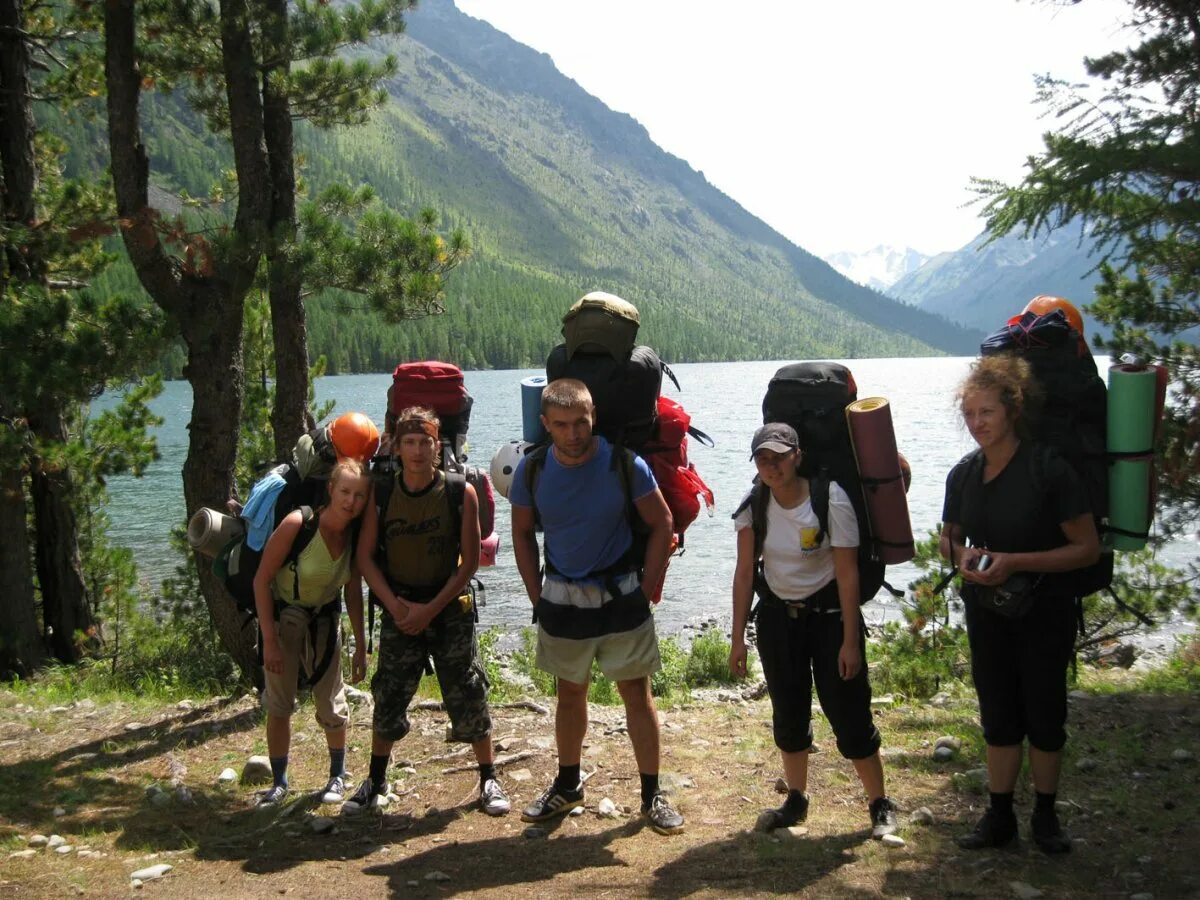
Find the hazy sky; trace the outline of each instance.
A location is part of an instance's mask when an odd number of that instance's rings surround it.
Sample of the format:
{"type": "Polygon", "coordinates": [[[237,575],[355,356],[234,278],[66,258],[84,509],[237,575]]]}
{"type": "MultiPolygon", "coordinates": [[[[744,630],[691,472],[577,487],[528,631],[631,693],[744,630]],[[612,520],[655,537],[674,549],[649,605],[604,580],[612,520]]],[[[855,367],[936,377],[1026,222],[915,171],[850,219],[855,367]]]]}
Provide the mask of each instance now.
{"type": "Polygon", "coordinates": [[[712,183],[807,250],[820,254],[890,244],[932,253],[961,247],[983,229],[968,188],[970,176],[1018,179],[1025,158],[1040,148],[1040,135],[1054,124],[1034,102],[1036,73],[1083,81],[1082,59],[1132,42],[1119,26],[1129,4],[1115,0],[1089,0],[1071,7],[1033,0],[820,0],[725,0],[456,0],[458,7],[552,57],[558,69],[614,109],[634,116],[661,147],[689,162],[712,183]]]}

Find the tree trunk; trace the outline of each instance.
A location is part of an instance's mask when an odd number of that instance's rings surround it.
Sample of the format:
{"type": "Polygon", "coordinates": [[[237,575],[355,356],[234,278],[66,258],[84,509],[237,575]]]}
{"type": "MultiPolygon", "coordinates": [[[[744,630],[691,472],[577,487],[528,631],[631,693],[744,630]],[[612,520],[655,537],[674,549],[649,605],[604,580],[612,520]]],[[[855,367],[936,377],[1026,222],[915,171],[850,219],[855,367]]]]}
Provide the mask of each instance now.
{"type": "MultiPolygon", "coordinates": [[[[30,225],[35,221],[35,195],[37,180],[34,156],[34,135],[35,125],[30,98],[28,47],[21,36],[24,24],[20,0],[0,0],[0,177],[0,207],[7,222],[30,225]]],[[[40,278],[42,272],[34,270],[35,264],[13,244],[6,244],[0,279],[6,276],[26,281],[40,278]]]]}
{"type": "Polygon", "coordinates": [[[264,29],[264,57],[278,62],[266,68],[263,78],[264,134],[271,175],[270,245],[268,250],[269,286],[275,366],[275,395],[272,416],[276,460],[287,460],[298,438],[307,430],[308,365],[305,312],[301,292],[301,276],[291,257],[296,233],[296,217],[293,121],[286,86],[290,56],[288,44],[287,0],[267,0],[264,29]]]}
{"type": "MultiPolygon", "coordinates": [[[[72,504],[74,489],[69,468],[55,466],[36,456],[31,458],[31,493],[35,516],[35,559],[42,599],[43,617],[51,654],[62,662],[75,663],[83,656],[85,646],[94,640],[94,618],[88,604],[78,543],[77,519],[72,504]]],[[[36,418],[30,418],[31,429],[41,440],[62,444],[69,438],[62,411],[52,408],[39,411],[36,418]]]]}
{"type": "MultiPolygon", "coordinates": [[[[262,112],[246,5],[242,0],[225,0],[220,4],[222,53],[238,187],[238,206],[230,249],[207,271],[189,270],[164,250],[156,227],[157,213],[148,203],[149,161],[140,135],[139,106],[141,84],[136,55],[135,0],[110,0],[105,5],[105,73],[112,172],[123,241],[140,281],[154,301],[177,321],[189,351],[185,374],[194,391],[188,453],[182,473],[187,515],[205,506],[223,510],[234,489],[233,471],[243,396],[242,338],[244,298],[251,285],[261,255],[270,204],[270,184],[262,127],[262,112]]],[[[212,573],[210,560],[195,557],[208,611],[223,644],[248,680],[259,685],[262,680],[250,632],[244,630],[232,599],[212,573]]]]}
{"type": "Polygon", "coordinates": [[[36,615],[35,599],[29,561],[29,543],[26,525],[26,505],[20,468],[0,467],[0,679],[17,675],[26,677],[44,662],[45,652],[36,615]]]}

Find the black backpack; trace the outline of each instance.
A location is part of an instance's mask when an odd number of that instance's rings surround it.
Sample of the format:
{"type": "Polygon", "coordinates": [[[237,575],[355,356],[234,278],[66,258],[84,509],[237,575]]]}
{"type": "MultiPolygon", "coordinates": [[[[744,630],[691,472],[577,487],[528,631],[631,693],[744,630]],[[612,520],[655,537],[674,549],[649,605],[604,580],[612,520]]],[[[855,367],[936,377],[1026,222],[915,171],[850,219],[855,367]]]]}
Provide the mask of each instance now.
{"type": "Polygon", "coordinates": [[[651,347],[636,345],[627,357],[619,360],[608,354],[579,351],[569,358],[565,344],[559,344],[551,352],[546,363],[547,381],[572,377],[584,383],[591,394],[596,412],[593,432],[604,437],[615,447],[624,445],[636,451],[653,438],[656,432],[658,399],[664,373],[679,388],[679,383],[670,369],[651,347]]]}
{"type": "MultiPolygon", "coordinates": [[[[879,556],[877,542],[872,534],[845,414],[845,407],[857,399],[857,387],[851,371],[841,364],[829,362],[802,362],[781,367],[772,378],[763,401],[763,423],[784,422],[796,429],[803,452],[802,471],[809,479],[811,504],[819,524],[818,544],[829,531],[829,493],[832,482],[840,485],[852,502],[859,526],[858,565],[861,603],[868,603],[882,587],[898,598],[904,595],[885,581],[885,565],[879,556]]],[[[732,515],[736,518],[749,506],[754,531],[756,559],[760,556],[766,533],[769,490],[756,479],[748,494],[732,515]]]]}
{"type": "MultiPolygon", "coordinates": [[[[1044,315],[1023,314],[989,336],[981,346],[981,355],[1015,354],[1029,363],[1043,395],[1039,404],[1028,409],[1026,419],[1034,440],[1052,447],[1071,465],[1083,483],[1096,520],[1097,532],[1104,538],[1108,508],[1107,388],[1086,345],[1059,309],[1044,315]]],[[[1113,576],[1114,558],[1111,550],[1105,550],[1096,564],[1074,572],[1075,593],[1081,597],[1109,587],[1113,576]]]]}

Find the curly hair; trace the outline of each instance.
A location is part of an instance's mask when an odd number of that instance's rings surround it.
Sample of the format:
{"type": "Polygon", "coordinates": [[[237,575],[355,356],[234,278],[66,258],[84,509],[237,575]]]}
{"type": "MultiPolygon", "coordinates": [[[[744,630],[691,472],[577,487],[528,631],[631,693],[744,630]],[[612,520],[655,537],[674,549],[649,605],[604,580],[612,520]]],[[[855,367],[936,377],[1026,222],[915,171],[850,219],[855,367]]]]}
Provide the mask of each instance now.
{"type": "Polygon", "coordinates": [[[960,406],[968,395],[981,391],[995,390],[1001,402],[1014,422],[1018,434],[1023,437],[1029,437],[1028,417],[1041,402],[1041,394],[1030,365],[1024,358],[1010,354],[1001,354],[979,358],[971,364],[968,374],[956,390],[956,398],[960,406]]]}

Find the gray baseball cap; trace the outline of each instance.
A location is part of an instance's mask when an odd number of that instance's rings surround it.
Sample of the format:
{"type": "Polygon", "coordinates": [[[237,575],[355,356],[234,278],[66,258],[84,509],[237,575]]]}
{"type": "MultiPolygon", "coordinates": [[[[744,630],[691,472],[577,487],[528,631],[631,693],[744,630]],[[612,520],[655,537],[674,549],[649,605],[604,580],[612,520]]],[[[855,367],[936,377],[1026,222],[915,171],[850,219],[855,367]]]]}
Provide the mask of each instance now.
{"type": "Polygon", "coordinates": [[[799,440],[796,431],[786,423],[774,422],[765,424],[755,432],[751,445],[751,459],[761,449],[766,449],[778,453],[786,453],[799,448],[799,440]]]}

